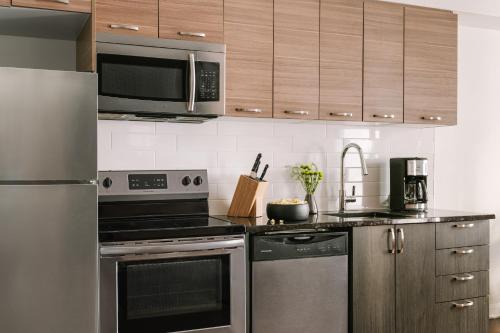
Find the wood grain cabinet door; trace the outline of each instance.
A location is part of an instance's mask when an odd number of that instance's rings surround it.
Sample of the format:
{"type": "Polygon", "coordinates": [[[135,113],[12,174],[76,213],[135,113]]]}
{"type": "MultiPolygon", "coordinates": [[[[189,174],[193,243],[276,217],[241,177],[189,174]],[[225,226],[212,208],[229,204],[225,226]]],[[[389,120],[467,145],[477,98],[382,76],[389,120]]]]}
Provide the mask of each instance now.
{"type": "Polygon", "coordinates": [[[273,115],[277,118],[318,119],[319,101],[319,22],[320,4],[319,0],[274,0],[274,7],[274,111],[273,115]]]}
{"type": "Polygon", "coordinates": [[[263,117],[272,117],[273,79],[273,0],[224,0],[224,36],[227,49],[226,74],[226,114],[230,116],[263,117]]]}
{"type": "Polygon", "coordinates": [[[398,252],[396,256],[396,333],[404,333],[435,332],[435,278],[436,274],[435,269],[436,263],[435,240],[435,224],[415,224],[411,225],[398,226],[395,230],[398,242],[398,252]]]}
{"type": "Polygon", "coordinates": [[[224,0],[159,0],[159,14],[160,38],[189,40],[206,42],[223,43],[224,39],[224,0]]]}
{"type": "Polygon", "coordinates": [[[363,0],[321,0],[320,46],[320,118],[328,120],[339,120],[362,121],[362,91],[363,85],[362,81],[363,69],[363,0]]]}
{"type": "Polygon", "coordinates": [[[11,0],[0,0],[0,6],[10,6],[11,4],[11,0]]]}
{"type": "MultiPolygon", "coordinates": [[[[92,4],[91,0],[27,0],[12,0],[12,6],[21,7],[37,8],[55,10],[68,11],[75,12],[92,13],[92,4]]],[[[0,2],[8,6],[10,5],[10,1],[1,0],[0,2]]]]}
{"type": "Polygon", "coordinates": [[[405,7],[405,51],[404,80],[405,84],[404,91],[404,123],[422,123],[438,125],[455,125],[457,121],[457,16],[451,12],[432,9],[409,7],[405,7]]]}
{"type": "Polygon", "coordinates": [[[107,32],[119,34],[153,37],[158,37],[158,0],[96,0],[96,32],[107,32]]]}
{"type": "Polygon", "coordinates": [[[370,226],[353,228],[353,248],[352,256],[353,274],[352,281],[353,303],[352,307],[353,315],[353,333],[395,333],[396,308],[395,303],[395,229],[390,226],[370,226]]]}
{"type": "Polygon", "coordinates": [[[404,9],[403,5],[374,1],[365,1],[364,6],[364,68],[363,73],[364,77],[363,100],[363,122],[386,122],[403,123],[403,73],[404,63],[403,59],[404,53],[404,9]]]}

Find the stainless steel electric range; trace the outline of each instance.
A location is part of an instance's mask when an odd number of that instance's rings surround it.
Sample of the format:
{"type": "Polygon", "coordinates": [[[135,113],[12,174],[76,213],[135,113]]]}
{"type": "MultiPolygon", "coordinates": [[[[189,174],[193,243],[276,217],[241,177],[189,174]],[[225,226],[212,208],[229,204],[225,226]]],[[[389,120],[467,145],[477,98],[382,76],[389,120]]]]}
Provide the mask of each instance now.
{"type": "Polygon", "coordinates": [[[179,332],[244,333],[246,329],[246,276],[244,227],[208,216],[208,186],[206,170],[170,171],[135,171],[101,172],[99,178],[100,301],[101,319],[101,333],[156,333],[179,332]]]}

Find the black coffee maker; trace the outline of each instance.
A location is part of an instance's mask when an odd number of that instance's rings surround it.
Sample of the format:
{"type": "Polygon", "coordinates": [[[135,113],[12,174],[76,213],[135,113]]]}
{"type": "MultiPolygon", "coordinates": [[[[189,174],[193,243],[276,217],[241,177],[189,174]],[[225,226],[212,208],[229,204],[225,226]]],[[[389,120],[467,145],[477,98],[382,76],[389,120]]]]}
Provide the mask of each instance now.
{"type": "Polygon", "coordinates": [[[428,160],[425,158],[394,158],[390,160],[390,206],[391,210],[400,211],[416,211],[421,212],[427,210],[428,198],[427,186],[428,166],[428,160]]]}

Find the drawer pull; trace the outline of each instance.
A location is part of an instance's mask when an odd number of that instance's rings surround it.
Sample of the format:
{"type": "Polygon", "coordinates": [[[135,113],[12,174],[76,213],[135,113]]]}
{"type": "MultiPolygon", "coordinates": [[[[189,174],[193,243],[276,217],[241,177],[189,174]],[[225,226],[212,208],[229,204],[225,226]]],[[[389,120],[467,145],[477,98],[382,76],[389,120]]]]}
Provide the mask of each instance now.
{"type": "Polygon", "coordinates": [[[200,32],[178,32],[178,35],[182,36],[186,36],[195,37],[204,38],[206,37],[206,33],[200,32]]]}
{"type": "Polygon", "coordinates": [[[139,31],[140,27],[135,25],[121,24],[112,24],[108,26],[112,29],[121,29],[135,31],[139,31]]]}
{"type": "Polygon", "coordinates": [[[471,223],[467,224],[455,224],[454,227],[456,228],[463,229],[472,228],[476,225],[474,223],[471,223]]]}
{"type": "Polygon", "coordinates": [[[256,108],[235,108],[235,111],[237,112],[241,112],[258,113],[262,113],[263,111],[262,109],[256,108]]]}
{"type": "Polygon", "coordinates": [[[453,307],[463,309],[461,308],[466,308],[474,306],[474,302],[472,301],[464,301],[466,302],[456,303],[452,303],[453,305],[453,307]]]}
{"type": "Polygon", "coordinates": [[[376,118],[393,119],[395,118],[395,115],[393,114],[385,114],[381,115],[377,114],[374,114],[373,117],[376,118]]]}
{"type": "Polygon", "coordinates": [[[474,249],[467,249],[465,250],[455,250],[454,253],[460,255],[465,255],[474,253],[474,249]]]}
{"type": "Polygon", "coordinates": [[[352,118],[353,117],[353,113],[349,113],[345,112],[347,113],[332,113],[328,114],[331,116],[340,117],[352,118]]]}
{"type": "Polygon", "coordinates": [[[52,1],[64,4],[70,4],[70,0],[54,0],[52,1]]]}
{"type": "Polygon", "coordinates": [[[474,275],[470,274],[465,274],[462,276],[453,276],[453,280],[458,281],[469,281],[474,279],[475,278],[474,275]]]}
{"type": "Polygon", "coordinates": [[[420,119],[424,120],[433,121],[438,121],[438,122],[443,120],[444,119],[440,116],[433,116],[425,117],[425,116],[420,119]]]}
{"type": "Polygon", "coordinates": [[[302,115],[309,115],[309,111],[301,110],[286,110],[283,112],[287,114],[302,115]]]}

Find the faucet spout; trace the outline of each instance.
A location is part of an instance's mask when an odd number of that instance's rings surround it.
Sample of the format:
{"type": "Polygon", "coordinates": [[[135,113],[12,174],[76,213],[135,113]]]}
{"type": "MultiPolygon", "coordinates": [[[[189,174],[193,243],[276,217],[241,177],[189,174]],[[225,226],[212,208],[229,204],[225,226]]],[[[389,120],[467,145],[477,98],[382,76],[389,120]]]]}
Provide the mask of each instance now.
{"type": "Polygon", "coordinates": [[[353,188],[353,197],[348,199],[345,194],[345,186],[344,167],[344,163],[345,157],[349,149],[354,148],[358,153],[361,162],[362,174],[367,177],[368,171],[362,148],[358,144],[354,143],[349,143],[351,144],[346,145],[342,151],[341,166],[340,170],[341,174],[341,186],[339,196],[339,209],[342,213],[345,209],[345,204],[348,202],[356,202],[356,198],[354,197],[355,193],[355,188],[353,188]]]}

